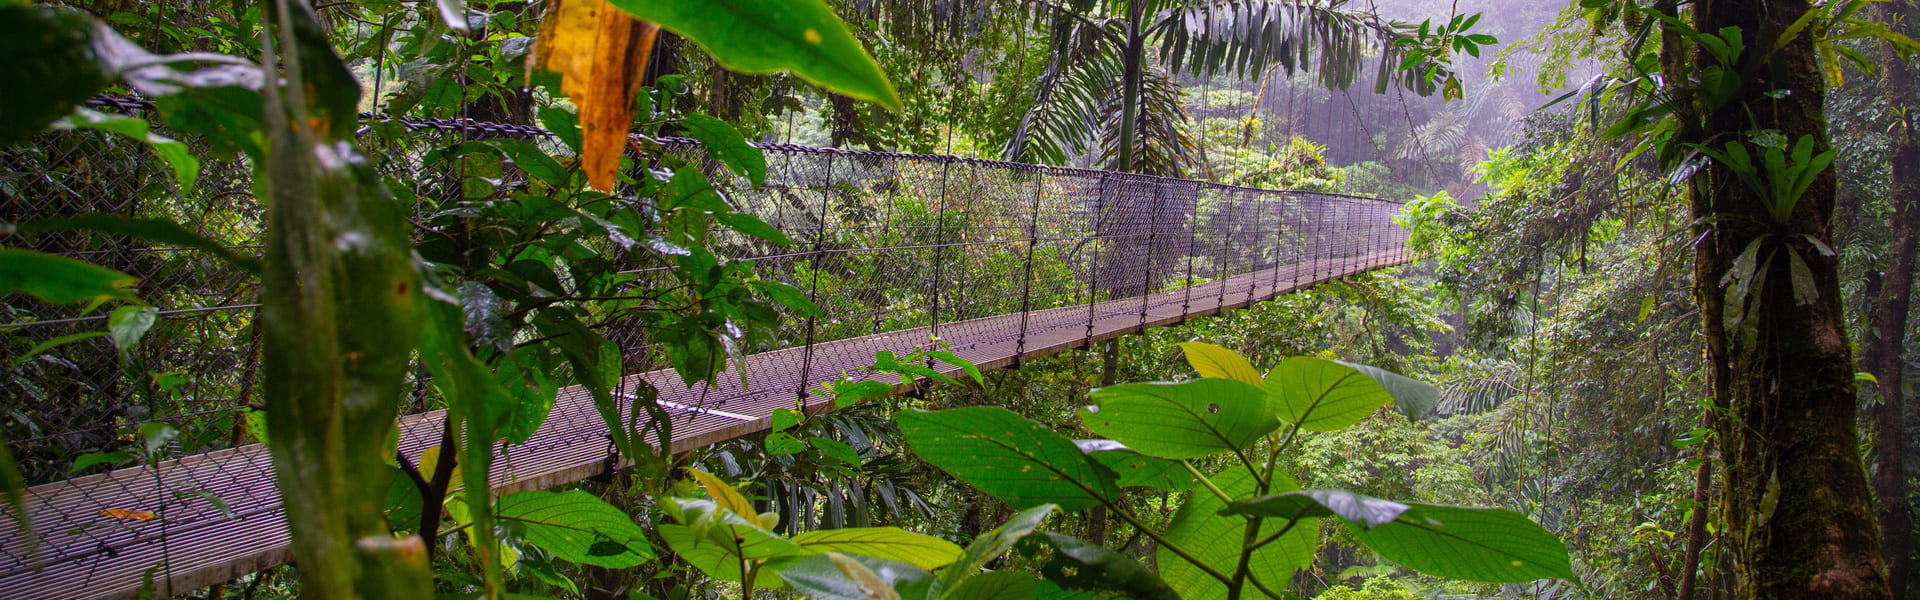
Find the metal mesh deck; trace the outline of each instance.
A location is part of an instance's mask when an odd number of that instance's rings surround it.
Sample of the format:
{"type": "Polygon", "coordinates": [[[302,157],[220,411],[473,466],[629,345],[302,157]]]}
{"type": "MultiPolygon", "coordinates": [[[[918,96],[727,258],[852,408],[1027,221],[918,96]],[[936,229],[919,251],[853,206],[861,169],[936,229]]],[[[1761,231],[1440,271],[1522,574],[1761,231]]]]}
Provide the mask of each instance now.
{"type": "MultiPolygon", "coordinates": [[[[935,336],[984,368],[1002,367],[1153,327],[1232,309],[1335,278],[1404,262],[1404,234],[1390,221],[1397,204],[1331,194],[1247,189],[1195,181],[936,156],[764,145],[770,166],[766,187],[751,190],[685,140],[662,140],[666,150],[695,158],[735,204],[785,231],[796,244],[779,247],[736,235],[717,236],[715,253],[754,263],[758,275],[797,286],[825,311],[814,319],[788,317],[776,344],[747,358],[748,387],[730,370],[709,390],[684,387],[639,330],[613,325],[605,333],[625,350],[628,379],[646,378],[675,417],[673,448],[685,450],[763,430],[775,408],[827,409],[832,401],[805,391],[868,366],[876,351],[910,352],[935,336]]],[[[35,430],[7,430],[35,485],[27,493],[39,554],[11,527],[0,532],[0,599],[113,598],[133,596],[150,576],[161,594],[184,592],[286,562],[291,559],[267,450],[241,436],[234,420],[253,386],[248,345],[256,283],[192,252],[143,246],[107,236],[74,234],[43,238],[41,248],[124,270],[144,279],[140,292],[166,315],[140,351],[150,370],[180,373],[187,381],[166,414],[142,413],[113,365],[113,349],[102,340],[66,345],[9,384],[36,392],[0,407],[37,418],[35,430]],[[131,467],[73,478],[64,473],[80,453],[125,447],[115,426],[157,418],[185,432],[158,468],[131,467]],[[122,520],[113,510],[152,511],[152,520],[122,520]]],[[[0,208],[25,220],[97,210],[174,218],[242,250],[255,247],[260,217],[238,164],[208,162],[202,186],[180,203],[155,200],[165,167],[147,157],[110,162],[114,140],[85,132],[58,132],[31,148],[0,149],[7,174],[33,173],[41,179],[0,189],[0,208]]],[[[609,456],[604,427],[585,391],[568,387],[532,440],[504,449],[493,483],[499,492],[546,488],[603,473],[609,456]]],[[[446,175],[418,162],[423,150],[481,137],[514,136],[552,143],[541,130],[463,121],[403,121],[419,135],[415,146],[383,149],[386,166],[422,196],[451,193],[435,187],[446,175]]],[[[102,327],[102,322],[7,296],[11,334],[30,342],[102,327]]],[[[400,448],[410,456],[439,441],[441,412],[403,416],[400,448]]],[[[623,257],[641,286],[653,285],[667,267],[642,253],[623,257]]],[[[9,360],[22,346],[0,351],[9,360]]]]}

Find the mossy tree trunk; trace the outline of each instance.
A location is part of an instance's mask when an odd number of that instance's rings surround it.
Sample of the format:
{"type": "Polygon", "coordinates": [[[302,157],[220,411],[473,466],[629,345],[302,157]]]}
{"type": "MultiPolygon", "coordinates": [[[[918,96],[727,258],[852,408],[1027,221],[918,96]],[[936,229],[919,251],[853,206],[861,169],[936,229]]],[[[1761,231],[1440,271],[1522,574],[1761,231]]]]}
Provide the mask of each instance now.
{"type": "MultiPolygon", "coordinates": [[[[1920,237],[1920,147],[1912,135],[1913,119],[1909,110],[1894,111],[1895,122],[1889,130],[1891,179],[1888,197],[1894,208],[1892,228],[1880,293],[1873,299],[1872,334],[1864,353],[1863,366],[1876,377],[1879,402],[1868,411],[1873,433],[1873,486],[1878,504],[1878,520],[1883,536],[1883,555],[1888,571],[1887,585],[1892,598],[1906,598],[1909,543],[1912,525],[1906,502],[1906,486],[1904,428],[1904,344],[1914,276],[1916,239],[1920,237]]],[[[1890,107],[1911,107],[1915,96],[1909,66],[1891,48],[1883,53],[1882,94],[1890,107]]],[[[1920,13],[1913,0],[1898,0],[1880,5],[1880,20],[1907,28],[1920,13]]]]}
{"type": "MultiPolygon", "coordinates": [[[[1839,295],[1838,260],[1823,248],[1829,239],[1836,181],[1830,168],[1819,174],[1782,221],[1769,212],[1770,197],[1744,183],[1728,165],[1717,161],[1692,175],[1689,192],[1695,239],[1695,292],[1701,305],[1713,393],[1719,414],[1714,424],[1726,469],[1721,501],[1724,530],[1739,578],[1738,598],[1839,600],[1888,597],[1871,494],[1859,452],[1855,418],[1855,371],[1839,295]],[[1729,293],[1729,273],[1742,277],[1741,256],[1757,243],[1760,248],[1749,272],[1758,283],[1745,295],[1729,293]]],[[[1705,89],[1695,88],[1680,113],[1681,140],[1720,148],[1733,141],[1761,148],[1748,132],[1776,130],[1791,144],[1810,135],[1816,153],[1828,150],[1824,81],[1811,37],[1801,34],[1774,51],[1779,35],[1811,8],[1806,0],[1704,0],[1691,4],[1692,28],[1707,33],[1738,27],[1746,41],[1731,70],[1741,78],[1732,100],[1716,107],[1704,103],[1705,89]]],[[[1667,44],[1668,67],[1706,73],[1717,64],[1713,56],[1697,44],[1667,44]]]]}

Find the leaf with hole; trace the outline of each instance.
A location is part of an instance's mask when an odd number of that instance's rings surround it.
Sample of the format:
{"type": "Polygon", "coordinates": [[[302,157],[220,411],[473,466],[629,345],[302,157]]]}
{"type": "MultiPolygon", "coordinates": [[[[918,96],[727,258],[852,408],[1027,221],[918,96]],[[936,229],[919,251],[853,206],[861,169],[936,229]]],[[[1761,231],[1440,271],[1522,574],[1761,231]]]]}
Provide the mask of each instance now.
{"type": "Polygon", "coordinates": [[[1207,378],[1184,383],[1137,383],[1102,388],[1091,393],[1093,405],[1085,407],[1077,414],[1091,431],[1125,444],[1128,448],[1145,455],[1171,459],[1185,459],[1243,450],[1280,425],[1262,389],[1231,379],[1207,378]]]}

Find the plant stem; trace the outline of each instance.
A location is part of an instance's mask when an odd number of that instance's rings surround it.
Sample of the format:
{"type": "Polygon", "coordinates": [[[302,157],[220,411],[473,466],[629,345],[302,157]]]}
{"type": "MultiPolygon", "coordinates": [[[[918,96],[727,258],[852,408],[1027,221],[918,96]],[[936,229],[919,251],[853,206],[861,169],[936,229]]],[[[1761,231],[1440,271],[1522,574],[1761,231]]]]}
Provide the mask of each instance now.
{"type": "Polygon", "coordinates": [[[1107,504],[1115,515],[1120,517],[1134,527],[1137,531],[1146,535],[1157,542],[1160,546],[1167,549],[1209,575],[1225,584],[1230,584],[1231,578],[1208,565],[1164,536],[1148,527],[1145,523],[1124,508],[1112,503],[1107,504]]]}
{"type": "Polygon", "coordinates": [[[1232,503],[1234,499],[1217,486],[1206,476],[1186,460],[1180,460],[1180,464],[1186,468],[1199,482],[1225,503],[1232,503]]]}

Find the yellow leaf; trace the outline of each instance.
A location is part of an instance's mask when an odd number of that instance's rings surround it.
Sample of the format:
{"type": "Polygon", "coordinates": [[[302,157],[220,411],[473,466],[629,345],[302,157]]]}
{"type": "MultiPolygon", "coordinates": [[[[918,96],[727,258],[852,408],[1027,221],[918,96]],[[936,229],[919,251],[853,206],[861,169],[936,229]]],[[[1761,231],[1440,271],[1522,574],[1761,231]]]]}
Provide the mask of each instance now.
{"type": "Polygon", "coordinates": [[[145,521],[152,520],[155,516],[153,512],[135,510],[121,509],[107,509],[99,511],[101,515],[111,518],[123,521],[145,521]]]}
{"type": "Polygon", "coordinates": [[[714,502],[721,508],[732,512],[746,519],[750,523],[760,523],[759,516],[748,500],[730,485],[714,476],[698,469],[689,469],[696,479],[700,482],[714,502]]]}
{"type": "Polygon", "coordinates": [[[1179,344],[1191,365],[1202,377],[1232,379],[1255,386],[1264,386],[1264,380],[1260,373],[1243,357],[1233,351],[1214,345],[1197,342],[1187,342],[1179,344]]]}
{"type": "Polygon", "coordinates": [[[562,76],[562,91],[577,105],[582,144],[581,162],[592,188],[611,193],[631,128],[633,108],[658,26],[637,20],[609,5],[605,0],[550,0],[535,49],[529,58],[533,66],[557,72],[562,76]]]}
{"type": "MultiPolygon", "coordinates": [[[[422,478],[432,481],[437,468],[437,459],[440,450],[440,446],[432,446],[422,450],[417,460],[417,468],[422,478]]],[[[455,492],[464,488],[464,479],[462,473],[462,469],[454,468],[451,473],[446,491],[446,499],[451,500],[455,498],[455,492]]]]}

